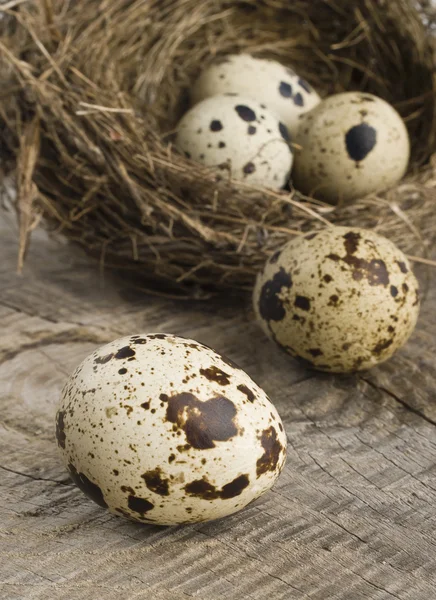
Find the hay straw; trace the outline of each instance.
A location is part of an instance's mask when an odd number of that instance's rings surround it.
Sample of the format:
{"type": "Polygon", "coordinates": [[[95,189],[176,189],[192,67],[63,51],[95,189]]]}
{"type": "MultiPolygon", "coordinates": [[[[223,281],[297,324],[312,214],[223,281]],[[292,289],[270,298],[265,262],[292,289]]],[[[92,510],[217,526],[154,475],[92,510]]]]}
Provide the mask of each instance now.
{"type": "Polygon", "coordinates": [[[201,296],[222,288],[249,289],[266,258],[293,235],[333,223],[375,228],[418,259],[436,239],[435,207],[436,165],[432,159],[436,137],[434,43],[431,33],[436,17],[428,2],[411,0],[240,0],[86,0],[43,0],[29,3],[8,2],[8,25],[0,39],[1,68],[8,74],[10,92],[0,113],[6,156],[18,158],[19,210],[21,214],[21,263],[30,231],[41,213],[51,227],[81,245],[102,264],[135,272],[136,283],[173,294],[201,296]],[[296,69],[324,94],[356,89],[374,93],[394,104],[405,118],[412,141],[412,161],[407,179],[394,189],[335,208],[292,191],[275,192],[216,177],[216,173],[177,154],[168,137],[186,108],[189,89],[199,72],[218,56],[240,51],[273,58],[296,69]]]}

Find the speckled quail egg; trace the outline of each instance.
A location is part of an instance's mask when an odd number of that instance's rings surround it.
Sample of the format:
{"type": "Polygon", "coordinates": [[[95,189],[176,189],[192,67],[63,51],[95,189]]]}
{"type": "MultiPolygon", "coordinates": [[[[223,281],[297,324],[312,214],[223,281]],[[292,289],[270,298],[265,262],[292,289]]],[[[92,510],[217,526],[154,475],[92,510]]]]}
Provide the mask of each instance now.
{"type": "Polygon", "coordinates": [[[295,134],[300,116],[313,108],[321,101],[320,97],[308,82],[295,73],[293,69],[286,67],[274,60],[256,58],[248,54],[240,54],[223,57],[206,69],[203,72],[194,84],[192,91],[192,99],[194,103],[209,97],[227,92],[234,92],[254,99],[266,105],[288,128],[291,134],[295,134]]]}
{"type": "Polygon", "coordinates": [[[366,93],[351,92],[330,96],[312,111],[301,118],[297,139],[297,148],[293,176],[293,181],[296,188],[306,194],[311,195],[335,204],[342,201],[347,201],[389,188],[398,182],[406,172],[410,155],[410,142],[405,124],[394,108],[382,99],[366,93]]]}
{"type": "Polygon", "coordinates": [[[343,227],[332,227],[321,231],[294,238],[271,257],[257,280],[254,292],[254,306],[258,319],[266,333],[282,348],[290,354],[303,359],[317,369],[334,372],[349,372],[367,369],[386,360],[407,341],[415,326],[419,311],[419,290],[417,281],[404,254],[389,240],[369,230],[343,227]]]}
{"type": "Polygon", "coordinates": [[[195,341],[166,334],[143,334],[119,339],[100,348],[84,360],[65,384],[56,420],[56,437],[65,463],[73,480],[86,495],[112,513],[143,522],[164,525],[203,521],[223,517],[241,509],[272,486],[284,465],[286,450],[286,436],[278,413],[264,392],[236,365],[213,350],[195,341]]]}
{"type": "Polygon", "coordinates": [[[251,185],[258,185],[277,189],[283,187],[288,181],[293,159],[287,128],[271,113],[264,106],[254,101],[234,94],[211,97],[201,102],[189,110],[181,120],[177,128],[176,145],[187,157],[210,167],[215,167],[222,177],[231,177],[236,180],[241,180],[251,185]]]}

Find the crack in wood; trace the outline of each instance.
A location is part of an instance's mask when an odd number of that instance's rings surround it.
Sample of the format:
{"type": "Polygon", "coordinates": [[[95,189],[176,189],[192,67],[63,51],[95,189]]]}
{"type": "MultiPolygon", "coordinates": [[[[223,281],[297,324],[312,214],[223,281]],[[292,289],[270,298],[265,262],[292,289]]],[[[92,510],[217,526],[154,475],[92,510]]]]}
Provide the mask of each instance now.
{"type": "Polygon", "coordinates": [[[380,385],[373,381],[359,374],[359,379],[365,382],[371,387],[379,392],[383,392],[405,408],[407,410],[423,419],[428,423],[436,427],[436,421],[426,415],[421,411],[417,408],[412,406],[407,402],[398,396],[393,392],[385,387],[380,385]]]}
{"type": "Polygon", "coordinates": [[[20,476],[28,478],[35,481],[43,481],[55,483],[59,485],[63,485],[69,487],[74,487],[74,484],[67,479],[63,480],[56,480],[48,478],[43,478],[31,475],[32,474],[25,473],[0,465],[0,469],[20,476]]]}

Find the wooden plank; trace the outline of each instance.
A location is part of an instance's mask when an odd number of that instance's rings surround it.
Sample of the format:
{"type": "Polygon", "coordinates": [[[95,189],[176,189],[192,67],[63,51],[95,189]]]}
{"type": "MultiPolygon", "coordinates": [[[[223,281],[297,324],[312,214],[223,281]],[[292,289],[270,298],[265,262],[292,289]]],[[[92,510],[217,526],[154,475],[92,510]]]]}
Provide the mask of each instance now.
{"type": "Polygon", "coordinates": [[[436,402],[436,317],[430,292],[416,332],[406,348],[390,362],[364,375],[341,377],[311,373],[283,355],[265,339],[245,307],[168,301],[125,289],[125,283],[107,276],[104,287],[85,257],[72,248],[48,239],[40,232],[34,237],[24,277],[15,275],[16,233],[8,220],[0,225],[2,256],[0,267],[0,474],[0,600],[44,600],[96,598],[123,600],[143,599],[171,600],[187,598],[245,600],[431,600],[436,597],[436,402]],[[154,330],[167,331],[204,341],[238,362],[272,396],[284,421],[289,442],[288,464],[275,489],[237,515],[212,523],[171,528],[137,525],[112,516],[89,501],[72,485],[59,460],[53,432],[54,407],[67,374],[95,347],[120,335],[154,330]]]}

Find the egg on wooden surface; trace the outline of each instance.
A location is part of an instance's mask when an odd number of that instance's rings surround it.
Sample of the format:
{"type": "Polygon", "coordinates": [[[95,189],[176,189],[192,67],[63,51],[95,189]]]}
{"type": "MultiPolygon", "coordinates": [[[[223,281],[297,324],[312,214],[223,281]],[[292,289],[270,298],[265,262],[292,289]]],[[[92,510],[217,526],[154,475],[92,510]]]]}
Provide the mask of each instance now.
{"type": "Polygon", "coordinates": [[[146,523],[167,525],[210,520],[225,516],[241,509],[272,486],[284,465],[286,452],[286,436],[278,413],[264,392],[236,365],[213,350],[195,341],[166,334],[143,334],[119,339],[102,347],[86,358],[65,385],[56,419],[56,436],[63,459],[74,482],[90,498],[113,513],[146,523]]]}
{"type": "Polygon", "coordinates": [[[250,99],[233,94],[227,94],[206,99],[193,107],[183,116],[177,128],[175,143],[177,147],[186,157],[210,167],[216,168],[222,177],[231,177],[236,180],[241,180],[251,185],[259,185],[272,188],[282,188],[288,181],[293,160],[289,134],[286,127],[263,105],[250,99]]]}
{"type": "Polygon", "coordinates": [[[343,227],[332,227],[318,232],[300,236],[293,239],[271,257],[257,280],[253,298],[256,315],[267,335],[292,356],[300,357],[317,369],[334,372],[349,372],[367,369],[386,360],[404,345],[414,329],[419,313],[419,286],[406,257],[391,241],[369,230],[343,227]]]}
{"type": "Polygon", "coordinates": [[[293,69],[286,67],[274,60],[256,58],[248,54],[228,55],[221,58],[202,72],[192,88],[192,102],[196,103],[206,98],[229,92],[237,93],[255,100],[266,105],[287,127],[292,135],[296,132],[299,117],[316,106],[322,100],[318,94],[308,82],[297,74],[293,69]]]}
{"type": "Polygon", "coordinates": [[[410,157],[410,141],[406,127],[402,119],[392,106],[382,99],[367,93],[349,92],[332,96],[326,99],[312,111],[302,116],[296,140],[297,148],[293,173],[293,183],[297,189],[307,195],[314,196],[334,204],[355,199],[393,186],[405,175],[410,157]]]}

